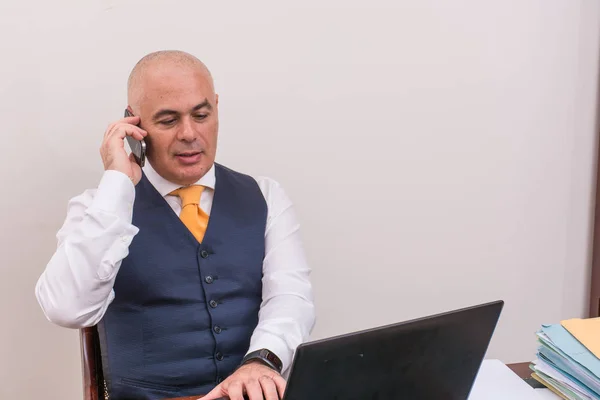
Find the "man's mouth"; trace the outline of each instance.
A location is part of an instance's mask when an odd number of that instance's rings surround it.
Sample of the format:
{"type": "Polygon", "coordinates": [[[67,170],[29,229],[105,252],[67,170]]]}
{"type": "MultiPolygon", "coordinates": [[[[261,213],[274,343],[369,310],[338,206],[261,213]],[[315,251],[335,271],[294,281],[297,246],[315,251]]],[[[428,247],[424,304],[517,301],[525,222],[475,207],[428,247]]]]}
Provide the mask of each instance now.
{"type": "Polygon", "coordinates": [[[190,152],[186,152],[176,153],[176,157],[181,163],[186,164],[194,164],[200,161],[201,156],[202,152],[200,151],[188,151],[190,152]]]}

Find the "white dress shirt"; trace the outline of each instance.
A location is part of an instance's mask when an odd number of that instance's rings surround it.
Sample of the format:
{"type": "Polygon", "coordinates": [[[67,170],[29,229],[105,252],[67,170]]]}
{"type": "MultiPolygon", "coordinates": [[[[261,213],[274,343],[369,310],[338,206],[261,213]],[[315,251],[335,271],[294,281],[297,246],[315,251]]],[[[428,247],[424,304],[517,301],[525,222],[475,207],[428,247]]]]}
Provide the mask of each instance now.
{"type": "MultiPolygon", "coordinates": [[[[101,320],[107,308],[117,294],[113,291],[113,286],[122,261],[128,254],[128,247],[139,229],[132,224],[132,217],[135,189],[129,178],[121,172],[109,170],[104,173],[97,189],[91,189],[70,200],[66,220],[57,234],[58,248],[38,280],[35,290],[37,299],[47,318],[52,322],[64,327],[79,328],[93,326],[101,320]]],[[[265,257],[263,261],[262,296],[258,324],[253,333],[248,352],[267,347],[281,358],[285,371],[290,365],[296,347],[307,339],[314,325],[315,317],[311,285],[309,279],[310,271],[301,242],[298,223],[292,203],[280,185],[271,178],[255,178],[266,201],[268,209],[265,233],[265,257]]],[[[163,179],[148,162],[143,169],[149,181],[165,199],[178,216],[181,210],[180,197],[167,194],[181,186],[163,179]]],[[[202,194],[199,206],[210,216],[215,186],[215,165],[196,183],[206,187],[202,194]]]]}

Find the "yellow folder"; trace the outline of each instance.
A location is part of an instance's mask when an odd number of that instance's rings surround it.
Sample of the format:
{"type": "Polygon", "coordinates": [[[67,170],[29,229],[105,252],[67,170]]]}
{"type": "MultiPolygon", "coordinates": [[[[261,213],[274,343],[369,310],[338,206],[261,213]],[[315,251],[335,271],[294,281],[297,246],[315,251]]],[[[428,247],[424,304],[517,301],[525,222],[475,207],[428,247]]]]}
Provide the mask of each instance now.
{"type": "Polygon", "coordinates": [[[531,376],[536,380],[545,386],[551,391],[564,400],[569,400],[567,396],[562,393],[556,388],[552,386],[549,382],[547,382],[541,377],[535,373],[532,373],[531,376]]]}
{"type": "Polygon", "coordinates": [[[600,318],[591,318],[585,319],[575,318],[572,319],[561,321],[561,325],[568,331],[582,344],[592,353],[598,358],[600,358],[600,318]]]}

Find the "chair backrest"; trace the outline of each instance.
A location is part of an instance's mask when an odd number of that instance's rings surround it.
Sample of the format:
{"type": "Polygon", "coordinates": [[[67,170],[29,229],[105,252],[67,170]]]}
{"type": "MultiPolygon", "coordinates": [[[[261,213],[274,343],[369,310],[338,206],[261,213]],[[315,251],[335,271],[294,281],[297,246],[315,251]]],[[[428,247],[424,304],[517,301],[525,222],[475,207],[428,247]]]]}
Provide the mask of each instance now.
{"type": "Polygon", "coordinates": [[[107,399],[105,391],[99,340],[97,329],[96,326],[80,329],[80,338],[82,362],[84,400],[98,400],[107,399]]]}

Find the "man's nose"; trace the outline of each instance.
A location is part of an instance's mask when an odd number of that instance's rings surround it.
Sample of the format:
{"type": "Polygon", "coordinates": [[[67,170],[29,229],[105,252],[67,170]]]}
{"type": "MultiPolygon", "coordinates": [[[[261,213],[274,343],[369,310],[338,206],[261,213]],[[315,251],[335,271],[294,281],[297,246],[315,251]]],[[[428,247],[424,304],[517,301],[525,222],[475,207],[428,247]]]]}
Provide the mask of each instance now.
{"type": "Polygon", "coordinates": [[[193,122],[190,117],[182,118],[180,128],[178,132],[178,140],[190,142],[196,140],[196,134],[194,129],[193,122]]]}

